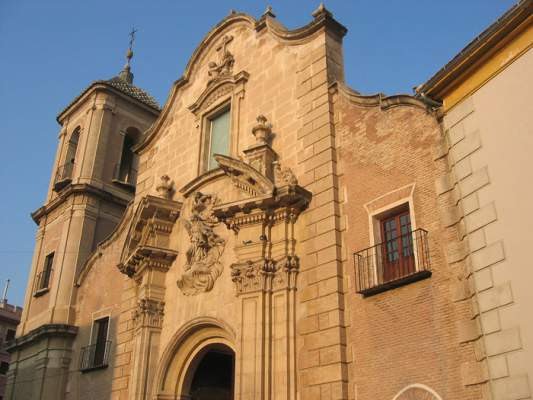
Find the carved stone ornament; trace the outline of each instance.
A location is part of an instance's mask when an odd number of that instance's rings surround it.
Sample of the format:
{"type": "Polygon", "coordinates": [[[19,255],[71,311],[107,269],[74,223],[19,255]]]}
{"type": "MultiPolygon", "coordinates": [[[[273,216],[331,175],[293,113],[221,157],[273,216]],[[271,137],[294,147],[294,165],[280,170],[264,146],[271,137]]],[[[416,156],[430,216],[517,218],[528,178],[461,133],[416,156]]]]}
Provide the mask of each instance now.
{"type": "Polygon", "coordinates": [[[160,197],[164,198],[165,199],[172,199],[174,192],[174,184],[173,182],[168,175],[164,175],[160,177],[161,181],[156,188],[156,190],[160,197]]]}
{"type": "Polygon", "coordinates": [[[229,35],[225,35],[222,39],[222,43],[216,49],[219,54],[219,61],[217,62],[213,61],[209,62],[208,66],[209,83],[221,78],[230,76],[232,73],[234,62],[234,58],[232,54],[228,51],[227,47],[228,43],[232,41],[233,37],[229,35]]]}
{"type": "Polygon", "coordinates": [[[274,168],[275,182],[277,186],[288,185],[297,185],[298,181],[296,177],[291,169],[287,167],[282,167],[279,162],[275,161],[274,164],[274,168]]]}
{"type": "Polygon", "coordinates": [[[187,230],[190,240],[190,246],[186,253],[186,262],[182,276],[178,279],[177,284],[185,295],[194,295],[203,292],[209,291],[213,288],[215,280],[222,274],[223,266],[219,261],[224,249],[226,241],[214,232],[214,227],[218,225],[219,221],[213,214],[213,208],[217,202],[217,198],[213,195],[203,194],[197,191],[192,198],[192,204],[190,208],[190,216],[188,220],[184,217],[183,221],[187,230]]]}
{"type": "Polygon", "coordinates": [[[249,261],[242,263],[238,263],[231,265],[231,277],[236,286],[237,293],[240,294],[258,291],[268,291],[282,289],[286,288],[290,290],[296,288],[296,278],[299,267],[299,261],[297,256],[289,256],[277,261],[265,259],[262,259],[255,262],[249,261]]]}
{"type": "Polygon", "coordinates": [[[132,312],[132,318],[134,322],[135,328],[149,327],[154,328],[161,328],[163,320],[164,312],[164,307],[165,303],[162,301],[153,300],[149,299],[140,299],[137,304],[137,306],[132,312]]]}
{"type": "Polygon", "coordinates": [[[215,154],[214,157],[217,162],[226,175],[231,178],[233,184],[243,191],[253,196],[268,195],[272,194],[274,189],[273,182],[252,166],[241,161],[224,155],[215,154]]]}
{"type": "Polygon", "coordinates": [[[256,140],[256,144],[269,144],[271,138],[272,130],[272,124],[268,122],[266,116],[260,115],[256,118],[257,124],[252,128],[252,132],[256,140]]]}
{"type": "Polygon", "coordinates": [[[169,248],[169,238],[175,223],[180,213],[182,203],[150,195],[143,198],[139,203],[130,225],[119,263],[117,267],[123,273],[131,277],[139,278],[145,271],[155,269],[167,272],[178,253],[169,248]]]}

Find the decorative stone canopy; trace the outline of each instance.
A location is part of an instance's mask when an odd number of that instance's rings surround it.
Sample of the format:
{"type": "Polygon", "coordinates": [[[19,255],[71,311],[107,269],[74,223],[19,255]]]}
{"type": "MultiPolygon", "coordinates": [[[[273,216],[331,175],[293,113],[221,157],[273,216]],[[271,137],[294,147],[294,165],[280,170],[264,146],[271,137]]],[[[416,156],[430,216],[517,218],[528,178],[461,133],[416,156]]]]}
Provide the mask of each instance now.
{"type": "Polygon", "coordinates": [[[147,268],[153,268],[167,271],[178,254],[175,250],[169,249],[169,237],[181,210],[181,203],[174,201],[153,196],[146,196],[141,201],[138,206],[129,230],[118,267],[121,272],[131,277],[139,276],[147,268]]]}

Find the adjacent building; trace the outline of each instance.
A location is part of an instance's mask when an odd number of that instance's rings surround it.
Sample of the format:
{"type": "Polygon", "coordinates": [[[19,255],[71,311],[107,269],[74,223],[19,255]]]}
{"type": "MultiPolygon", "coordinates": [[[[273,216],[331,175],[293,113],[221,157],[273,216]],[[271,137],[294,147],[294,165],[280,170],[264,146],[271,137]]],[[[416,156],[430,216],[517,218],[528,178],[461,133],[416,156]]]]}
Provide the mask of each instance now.
{"type": "Polygon", "coordinates": [[[10,355],[6,349],[15,338],[17,326],[21,318],[22,308],[20,307],[9,304],[4,296],[0,304],[0,400],[3,400],[5,395],[7,375],[10,361],[10,355]]]}
{"type": "Polygon", "coordinates": [[[528,97],[533,91],[533,9],[531,1],[522,1],[512,8],[471,43],[449,63],[426,83],[417,89],[419,93],[442,102],[439,119],[442,126],[443,136],[438,156],[446,160],[448,168],[439,185],[439,199],[450,203],[446,212],[450,227],[456,226],[460,233],[457,240],[450,244],[451,263],[464,271],[458,280],[457,297],[472,299],[476,308],[472,319],[459,323],[465,334],[464,340],[474,342],[479,349],[478,360],[483,366],[483,373],[478,379],[488,380],[495,398],[529,398],[533,384],[533,320],[530,307],[533,303],[533,293],[529,287],[533,279],[533,272],[530,267],[529,250],[533,245],[533,237],[528,228],[533,219],[526,210],[533,201],[533,190],[527,182],[533,181],[533,171],[528,167],[533,147],[533,105],[528,97]]]}
{"type": "Polygon", "coordinates": [[[23,315],[11,353],[7,399],[247,399],[517,400],[531,398],[531,319],[527,316],[528,294],[527,249],[531,243],[525,207],[532,194],[523,180],[533,117],[526,90],[517,94],[514,86],[531,86],[531,1],[522,1],[413,95],[364,95],[346,86],[342,42],[348,30],[321,4],[308,25],[291,31],[283,26],[269,7],[259,19],[234,11],[204,36],[162,109],[148,93],[133,84],[130,47],[124,69],[114,79],[95,81],[58,115],[61,133],[46,203],[31,215],[39,226],[23,315]]]}

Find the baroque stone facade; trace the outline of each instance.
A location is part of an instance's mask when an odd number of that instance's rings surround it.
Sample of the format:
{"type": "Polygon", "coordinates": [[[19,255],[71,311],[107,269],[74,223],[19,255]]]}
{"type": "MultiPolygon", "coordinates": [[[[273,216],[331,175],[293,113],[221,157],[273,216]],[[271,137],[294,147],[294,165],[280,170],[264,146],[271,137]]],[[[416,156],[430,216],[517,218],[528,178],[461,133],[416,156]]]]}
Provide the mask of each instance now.
{"type": "MultiPolygon", "coordinates": [[[[462,242],[464,227],[451,196],[450,170],[459,169],[457,161],[438,152],[451,131],[442,132],[442,105],[421,91],[416,96],[361,95],[344,84],[342,41],[346,30],[322,4],[309,24],[293,31],[284,28],[269,7],[259,19],[233,12],[208,33],[193,54],[181,78],[176,81],[163,108],[134,84],[129,62],[117,78],[93,83],[60,114],[61,139],[46,204],[32,215],[39,227],[22,320],[12,352],[14,363],[9,373],[7,399],[354,399],[528,399],[529,391],[511,397],[489,378],[497,361],[482,362],[491,344],[477,340],[491,316],[478,308],[489,300],[470,302],[457,292],[470,278],[462,242]]],[[[477,237],[472,224],[495,219],[491,207],[478,209],[479,216],[466,224],[467,234],[477,237]]],[[[505,287],[498,292],[497,308],[507,304],[505,287]]],[[[476,138],[450,151],[467,152],[476,138]]]]}

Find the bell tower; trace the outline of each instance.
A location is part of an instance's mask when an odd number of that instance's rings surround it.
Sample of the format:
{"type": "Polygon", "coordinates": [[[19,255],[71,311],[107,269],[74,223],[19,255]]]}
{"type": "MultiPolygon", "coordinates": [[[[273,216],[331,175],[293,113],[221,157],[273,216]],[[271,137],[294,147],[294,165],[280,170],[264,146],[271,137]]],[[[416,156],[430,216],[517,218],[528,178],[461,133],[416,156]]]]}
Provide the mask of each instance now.
{"type": "Polygon", "coordinates": [[[137,181],[138,158],[133,149],[160,113],[159,106],[153,97],[133,84],[131,65],[135,30],[131,30],[125,65],[118,75],[107,80],[98,80],[92,83],[56,117],[60,127],[56,155],[45,203],[30,215],[38,226],[29,282],[26,291],[24,308],[15,343],[11,348],[13,364],[8,377],[8,392],[6,398],[59,399],[63,396],[70,359],[70,347],[77,330],[75,320],[76,277],[80,268],[99,243],[111,233],[121,218],[129,201],[133,198],[137,181]]]}

